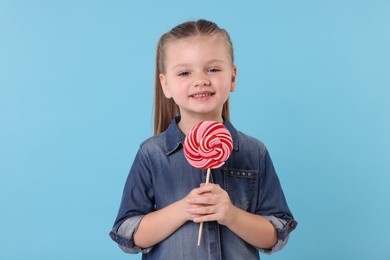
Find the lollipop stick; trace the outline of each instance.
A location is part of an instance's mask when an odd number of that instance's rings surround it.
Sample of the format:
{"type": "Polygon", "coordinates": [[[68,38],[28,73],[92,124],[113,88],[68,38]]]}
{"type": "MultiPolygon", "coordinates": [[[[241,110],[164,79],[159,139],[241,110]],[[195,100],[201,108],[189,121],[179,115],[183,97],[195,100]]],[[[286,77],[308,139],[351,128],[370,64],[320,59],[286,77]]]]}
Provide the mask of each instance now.
{"type": "Polygon", "coordinates": [[[207,171],[206,180],[205,184],[208,184],[209,182],[211,170],[211,168],[208,168],[207,171]]]}
{"type": "MultiPolygon", "coordinates": [[[[202,234],[203,226],[203,222],[201,222],[200,225],[198,235],[198,241],[197,246],[200,246],[200,243],[202,234]]],[[[208,168],[207,171],[206,180],[205,184],[207,185],[209,182],[211,170],[211,168],[208,168]]]]}

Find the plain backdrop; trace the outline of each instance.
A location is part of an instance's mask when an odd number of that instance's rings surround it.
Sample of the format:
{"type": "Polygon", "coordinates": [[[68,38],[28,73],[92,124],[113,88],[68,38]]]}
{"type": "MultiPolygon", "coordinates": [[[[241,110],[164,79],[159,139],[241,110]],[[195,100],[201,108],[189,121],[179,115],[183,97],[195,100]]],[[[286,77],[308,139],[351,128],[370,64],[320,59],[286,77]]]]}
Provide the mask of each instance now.
{"type": "Polygon", "coordinates": [[[203,18],[210,19],[229,31],[233,41],[238,69],[238,85],[231,97],[232,122],[238,129],[263,141],[269,149],[291,209],[300,225],[292,234],[288,245],[280,252],[270,256],[262,255],[262,259],[287,260],[371,259],[390,260],[389,232],[390,138],[390,0],[264,1],[69,1],[44,1],[0,0],[0,260],[49,259],[141,259],[140,255],[125,255],[108,236],[118,209],[125,180],[139,144],[152,134],[152,116],[155,46],[160,35],[183,21],[203,18]]]}

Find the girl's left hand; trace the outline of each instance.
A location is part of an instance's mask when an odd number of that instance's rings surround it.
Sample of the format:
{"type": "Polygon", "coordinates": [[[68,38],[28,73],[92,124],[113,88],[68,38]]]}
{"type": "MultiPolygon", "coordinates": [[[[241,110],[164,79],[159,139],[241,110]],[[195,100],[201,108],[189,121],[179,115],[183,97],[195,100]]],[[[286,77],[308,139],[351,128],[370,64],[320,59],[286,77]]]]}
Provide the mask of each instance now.
{"type": "Polygon", "coordinates": [[[187,210],[188,213],[192,215],[199,215],[192,220],[197,223],[199,222],[216,221],[222,225],[227,225],[234,217],[235,208],[230,199],[226,191],[221,188],[218,184],[214,184],[210,183],[206,185],[202,183],[195,193],[187,199],[187,203],[191,206],[187,210]]]}

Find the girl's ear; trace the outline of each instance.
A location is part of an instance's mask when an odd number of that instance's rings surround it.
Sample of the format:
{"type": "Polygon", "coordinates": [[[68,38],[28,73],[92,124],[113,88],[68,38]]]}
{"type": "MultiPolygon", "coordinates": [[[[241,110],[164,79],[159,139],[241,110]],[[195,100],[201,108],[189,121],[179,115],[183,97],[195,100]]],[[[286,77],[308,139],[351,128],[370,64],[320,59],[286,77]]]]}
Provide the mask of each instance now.
{"type": "Polygon", "coordinates": [[[159,76],[161,86],[164,94],[166,98],[170,99],[171,97],[172,99],[172,96],[169,89],[167,81],[165,75],[161,73],[159,76]]]}
{"type": "Polygon", "coordinates": [[[231,79],[231,83],[230,92],[234,92],[235,91],[236,83],[237,70],[236,66],[233,66],[231,79]]]}

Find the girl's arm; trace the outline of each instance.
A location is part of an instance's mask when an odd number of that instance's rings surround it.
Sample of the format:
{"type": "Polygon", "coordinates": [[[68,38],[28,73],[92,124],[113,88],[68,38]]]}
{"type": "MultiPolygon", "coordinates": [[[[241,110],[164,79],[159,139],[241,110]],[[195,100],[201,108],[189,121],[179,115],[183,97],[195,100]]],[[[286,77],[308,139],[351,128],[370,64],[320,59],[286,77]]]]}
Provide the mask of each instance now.
{"type": "Polygon", "coordinates": [[[186,222],[191,219],[191,215],[187,213],[188,204],[187,203],[188,198],[194,196],[192,195],[196,192],[196,188],[184,198],[164,208],[150,213],[144,216],[140,223],[138,228],[134,235],[134,242],[138,247],[142,248],[146,248],[151,247],[156,244],[168,237],[186,222]]]}
{"type": "Polygon", "coordinates": [[[227,227],[244,240],[257,248],[268,249],[272,248],[276,244],[277,240],[277,235],[276,230],[273,224],[267,219],[261,216],[247,212],[232,205],[231,216],[230,221],[225,224],[227,227]]]}
{"type": "Polygon", "coordinates": [[[208,185],[203,185],[198,189],[196,189],[192,196],[187,199],[187,203],[191,206],[187,210],[189,214],[195,214],[189,218],[191,218],[196,222],[216,221],[220,224],[228,227],[232,231],[244,240],[255,247],[265,249],[271,248],[277,243],[277,234],[275,228],[272,223],[265,218],[261,216],[247,212],[236,207],[232,204],[228,195],[219,185],[213,184],[206,184],[208,185]]]}

